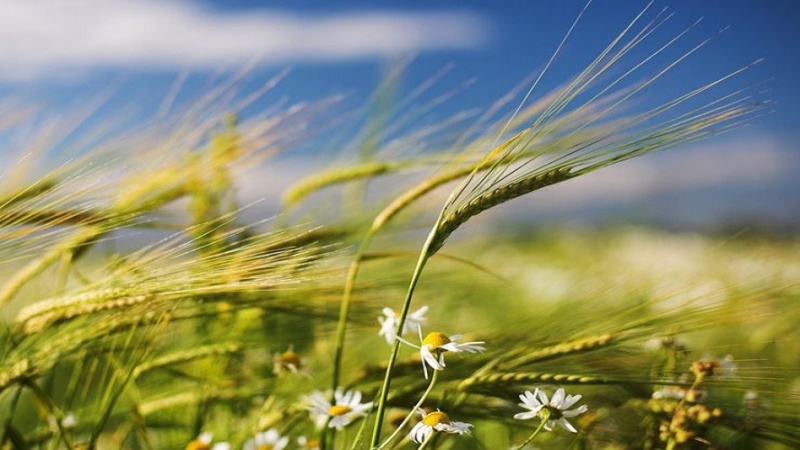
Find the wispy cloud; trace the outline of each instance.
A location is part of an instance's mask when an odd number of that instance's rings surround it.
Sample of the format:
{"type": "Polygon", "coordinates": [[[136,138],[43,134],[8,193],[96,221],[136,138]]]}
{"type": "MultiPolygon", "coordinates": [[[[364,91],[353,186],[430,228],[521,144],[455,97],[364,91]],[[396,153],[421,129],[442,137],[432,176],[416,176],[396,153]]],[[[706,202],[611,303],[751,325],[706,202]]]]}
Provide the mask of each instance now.
{"type": "Polygon", "coordinates": [[[659,195],[670,194],[690,194],[697,191],[721,189],[720,196],[728,196],[718,200],[735,203],[736,199],[730,197],[725,189],[744,186],[762,186],[785,182],[800,163],[797,153],[793,151],[790,144],[768,135],[752,135],[735,141],[723,140],[702,143],[675,151],[632,160],[566,183],[558,192],[553,191],[552,206],[573,207],[636,201],[659,195]]]}
{"type": "MultiPolygon", "coordinates": [[[[692,212],[698,222],[709,222],[733,215],[747,208],[753,209],[753,205],[742,205],[742,199],[731,191],[737,188],[752,192],[755,197],[749,200],[759,203],[759,211],[766,210],[765,214],[796,206],[796,201],[770,197],[773,188],[795,183],[795,174],[800,166],[800,156],[794,150],[796,144],[768,135],[756,134],[733,140],[700,143],[688,148],[679,149],[628,161],[538,192],[523,200],[517,200],[475,219],[475,224],[496,224],[506,220],[549,220],[553,218],[567,218],[588,215],[596,218],[606,208],[622,207],[633,208],[652,200],[662,209],[657,219],[663,220],[674,216],[675,209],[684,207],[694,197],[701,196],[707,207],[692,212]],[[671,204],[664,204],[663,199],[674,196],[684,200],[671,204]]],[[[261,205],[268,215],[279,212],[277,201],[285,189],[298,179],[324,167],[327,161],[317,160],[318,166],[312,166],[307,159],[299,158],[245,172],[238,180],[243,201],[252,201],[257,198],[268,199],[261,205]]],[[[440,202],[431,201],[430,206],[435,209],[440,202]]],[[[447,188],[437,194],[447,196],[447,188]]]]}
{"type": "Polygon", "coordinates": [[[489,23],[480,16],[462,11],[414,12],[385,10],[352,12],[333,15],[301,15],[285,11],[258,9],[234,12],[208,9],[186,0],[161,1],[152,0],[5,0],[0,6],[0,78],[10,79],[36,77],[103,67],[166,69],[211,69],[256,59],[266,64],[302,61],[333,61],[394,55],[444,49],[469,49],[482,45],[489,37],[489,23]]]}

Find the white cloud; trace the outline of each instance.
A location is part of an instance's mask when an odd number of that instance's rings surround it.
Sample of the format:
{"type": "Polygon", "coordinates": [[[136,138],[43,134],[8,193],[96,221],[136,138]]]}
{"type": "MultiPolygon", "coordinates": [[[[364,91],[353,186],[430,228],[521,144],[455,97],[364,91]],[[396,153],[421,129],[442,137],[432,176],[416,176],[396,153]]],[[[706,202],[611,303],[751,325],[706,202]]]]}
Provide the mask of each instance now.
{"type": "Polygon", "coordinates": [[[780,182],[791,176],[795,166],[800,162],[789,145],[775,138],[764,135],[753,135],[736,140],[712,141],[698,144],[691,147],[644,157],[625,162],[568,182],[537,199],[567,208],[602,203],[629,202],[667,193],[687,193],[706,189],[762,185],[780,182]]]}
{"type": "MultiPolygon", "coordinates": [[[[793,143],[773,136],[755,134],[732,140],[717,140],[697,144],[691,147],[637,158],[546,189],[502,206],[471,221],[473,227],[480,223],[496,224],[518,219],[568,218],[578,216],[587,211],[600,211],[608,207],[627,205],[631,208],[653,199],[662,203],[664,196],[676,195],[677,200],[671,204],[656,203],[664,210],[661,219],[672,216],[676,208],[697,206],[695,197],[699,194],[708,207],[694,212],[699,220],[713,220],[748,208],[730,189],[736,189],[756,192],[758,203],[764,208],[781,209],[784,205],[786,198],[772,198],[768,194],[758,193],[759,189],[782,186],[794,179],[800,160],[793,143]]],[[[285,190],[299,179],[324,169],[326,161],[297,157],[284,159],[271,166],[252,169],[238,178],[239,190],[243,201],[265,198],[271,200],[259,206],[266,209],[266,215],[278,213],[278,200],[285,190]]],[[[439,207],[449,191],[446,187],[434,194],[439,199],[428,202],[433,211],[439,207]]]]}
{"type": "Polygon", "coordinates": [[[292,12],[261,9],[233,12],[215,11],[184,0],[5,0],[0,5],[0,78],[23,78],[103,67],[138,67],[162,69],[204,69],[237,64],[256,58],[265,63],[283,63],[297,61],[330,61],[402,54],[441,49],[469,49],[482,45],[489,37],[489,24],[479,16],[461,11],[434,12],[366,11],[332,15],[300,15],[292,12]]]}

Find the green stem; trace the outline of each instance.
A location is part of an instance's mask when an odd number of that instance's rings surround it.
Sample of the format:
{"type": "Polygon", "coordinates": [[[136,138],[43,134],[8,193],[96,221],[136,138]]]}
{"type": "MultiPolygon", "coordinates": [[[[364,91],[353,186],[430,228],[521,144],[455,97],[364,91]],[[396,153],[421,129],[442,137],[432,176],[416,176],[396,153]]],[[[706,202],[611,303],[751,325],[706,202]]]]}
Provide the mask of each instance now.
{"type": "Polygon", "coordinates": [[[54,419],[59,432],[61,441],[68,450],[74,450],[75,448],[66,429],[64,428],[63,423],[64,416],[62,411],[54,404],[52,400],[40,387],[35,381],[27,380],[22,383],[34,394],[34,396],[46,410],[54,419]]]}
{"type": "MultiPolygon", "coordinates": [[[[437,230],[442,220],[444,210],[443,209],[426,240],[422,248],[407,291],[398,323],[397,336],[401,335],[415,289],[424,268],[431,255],[430,249],[433,242],[437,236],[437,230]]],[[[381,389],[371,443],[371,447],[374,448],[378,446],[380,442],[380,437],[393,370],[399,350],[400,341],[398,338],[393,345],[384,380],[381,389]]]]}
{"type": "Polygon", "coordinates": [[[392,441],[402,430],[405,427],[416,412],[418,408],[420,408],[429,395],[437,380],[439,371],[435,370],[434,369],[430,384],[419,400],[412,409],[410,413],[407,415],[403,421],[397,428],[378,448],[378,450],[382,449],[392,441]]]}
{"type": "Polygon", "coordinates": [[[358,444],[361,444],[361,439],[363,435],[364,431],[366,427],[367,421],[368,420],[364,419],[362,420],[355,438],[350,448],[350,450],[357,450],[362,447],[358,444]]]}
{"type": "Polygon", "coordinates": [[[338,321],[336,347],[334,361],[332,387],[332,391],[336,390],[340,385],[342,360],[344,351],[347,323],[355,282],[360,268],[360,264],[371,242],[375,230],[371,227],[367,232],[359,246],[349,266],[347,276],[344,287],[338,321]]]}
{"type": "Polygon", "coordinates": [[[0,435],[0,444],[5,444],[9,439],[7,435],[12,424],[12,422],[16,414],[16,410],[23,390],[23,386],[18,386],[12,395],[10,403],[7,417],[2,432],[0,435]]]}
{"type": "Polygon", "coordinates": [[[342,436],[342,443],[343,445],[339,448],[347,448],[348,446],[349,429],[348,428],[344,428],[346,429],[341,433],[340,433],[342,436]]]}
{"type": "Polygon", "coordinates": [[[330,418],[326,422],[323,428],[320,432],[319,441],[321,450],[325,450],[328,442],[333,442],[335,439],[335,430],[327,425],[329,424],[330,418]]]}
{"type": "Polygon", "coordinates": [[[533,441],[533,440],[542,430],[549,419],[550,415],[550,411],[546,409],[542,409],[541,421],[539,425],[529,437],[521,444],[514,450],[521,450],[528,444],[533,441]]]}
{"type": "MultiPolygon", "coordinates": [[[[348,317],[355,283],[363,258],[377,229],[373,227],[368,230],[358,248],[349,266],[347,276],[344,287],[338,320],[336,345],[334,361],[331,396],[339,386],[341,380],[342,362],[344,351],[348,317]]],[[[322,450],[326,450],[326,442],[324,430],[320,440],[320,446],[322,450]]]]}
{"type": "Polygon", "coordinates": [[[425,441],[421,444],[420,445],[417,450],[422,450],[428,446],[428,444],[434,440],[434,433],[431,433],[425,441]]]}

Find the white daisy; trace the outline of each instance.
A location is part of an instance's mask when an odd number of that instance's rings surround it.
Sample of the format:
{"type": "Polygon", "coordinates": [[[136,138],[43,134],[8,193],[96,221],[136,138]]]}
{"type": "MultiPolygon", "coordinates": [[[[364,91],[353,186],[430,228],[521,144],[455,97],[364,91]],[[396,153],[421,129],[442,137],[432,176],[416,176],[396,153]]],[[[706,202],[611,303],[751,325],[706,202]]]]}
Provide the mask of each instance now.
{"type": "Polygon", "coordinates": [[[438,410],[427,414],[422,409],[417,408],[416,412],[422,416],[422,420],[413,427],[409,434],[409,438],[413,441],[420,444],[424,443],[430,436],[434,430],[454,434],[470,434],[470,428],[474,425],[463,422],[452,422],[447,414],[438,410]]]}
{"type": "MultiPolygon", "coordinates": [[[[78,423],[77,417],[72,413],[68,413],[61,419],[60,424],[61,427],[66,429],[75,427],[78,423]]],[[[51,414],[47,418],[51,430],[57,430],[59,426],[58,419],[57,421],[56,416],[51,414]]]]}
{"type": "Polygon", "coordinates": [[[734,355],[727,354],[719,363],[721,371],[720,375],[724,378],[738,378],[738,366],[735,361],[734,355]]]}
{"type": "MultiPolygon", "coordinates": [[[[378,334],[384,336],[388,344],[394,344],[397,337],[397,330],[400,317],[390,308],[384,307],[381,311],[385,317],[382,316],[378,318],[381,328],[378,334]]],[[[429,306],[423,306],[415,311],[407,315],[401,334],[403,335],[410,331],[412,332],[420,327],[426,320],[425,315],[429,306]]]]}
{"type": "Polygon", "coordinates": [[[210,432],[202,432],[196,439],[192,441],[187,445],[185,450],[230,450],[231,448],[230,444],[226,442],[222,442],[216,443],[212,446],[211,444],[213,440],[213,434],[210,432]]]}
{"type": "Polygon", "coordinates": [[[288,350],[282,353],[277,353],[273,355],[273,374],[280,375],[286,372],[291,372],[292,374],[309,376],[305,366],[305,358],[300,357],[291,347],[288,350]]]}
{"type": "Polygon", "coordinates": [[[243,446],[243,450],[283,450],[287,445],[289,441],[289,437],[281,437],[277,430],[273,429],[269,429],[265,431],[257,433],[254,438],[246,441],[243,446]]]}
{"type": "Polygon", "coordinates": [[[547,395],[542,391],[537,388],[533,393],[526,391],[518,397],[523,401],[519,405],[530,411],[515,414],[514,419],[526,420],[536,417],[540,417],[540,413],[545,409],[549,412],[548,420],[545,429],[551,431],[555,425],[559,425],[565,429],[574,433],[578,432],[570,423],[567,418],[574,417],[587,411],[588,407],[584,405],[572,410],[568,410],[583,397],[580,395],[566,395],[563,388],[558,388],[549,401],[547,395]]]}
{"type": "Polygon", "coordinates": [[[362,396],[361,392],[356,390],[342,392],[341,388],[336,390],[334,394],[335,403],[331,404],[328,399],[329,395],[316,391],[305,399],[311,404],[307,408],[314,419],[317,426],[322,427],[327,421],[329,427],[341,430],[358,417],[365,416],[372,407],[373,402],[360,403],[362,396]]]}
{"type": "Polygon", "coordinates": [[[425,379],[429,378],[425,362],[435,370],[444,370],[445,366],[444,355],[445,352],[455,352],[453,353],[466,352],[475,353],[484,351],[483,341],[460,343],[456,342],[462,337],[458,335],[447,336],[440,332],[431,332],[423,340],[420,326],[418,330],[421,345],[417,346],[401,338],[401,341],[413,347],[419,348],[425,379]]]}
{"type": "Polygon", "coordinates": [[[61,423],[62,427],[66,428],[70,428],[75,427],[78,423],[78,421],[75,415],[71,413],[69,413],[62,419],[61,423]]]}

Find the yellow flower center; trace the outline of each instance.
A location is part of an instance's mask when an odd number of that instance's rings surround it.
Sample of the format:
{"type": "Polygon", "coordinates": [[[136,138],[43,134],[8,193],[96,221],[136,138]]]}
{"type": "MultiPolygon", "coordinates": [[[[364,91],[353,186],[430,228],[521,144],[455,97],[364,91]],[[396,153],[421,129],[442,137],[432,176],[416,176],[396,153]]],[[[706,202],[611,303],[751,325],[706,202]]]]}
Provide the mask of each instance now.
{"type": "Polygon", "coordinates": [[[436,411],[430,413],[426,415],[422,422],[426,425],[432,427],[439,424],[449,424],[451,423],[448,415],[440,411],[436,411]]]}
{"type": "Polygon", "coordinates": [[[259,446],[258,446],[257,450],[273,450],[274,448],[272,444],[263,444],[259,446]]]}
{"type": "Polygon", "coordinates": [[[280,364],[287,366],[293,366],[297,369],[301,369],[302,364],[300,356],[292,351],[286,351],[280,355],[278,359],[280,364]]]}
{"type": "Polygon", "coordinates": [[[446,351],[446,349],[441,349],[441,347],[451,342],[451,340],[444,334],[440,332],[431,332],[426,336],[422,342],[422,346],[428,345],[431,350],[441,350],[446,351]]]}
{"type": "Polygon", "coordinates": [[[340,416],[348,413],[352,411],[352,410],[353,409],[348,406],[344,405],[334,405],[329,409],[328,414],[331,416],[340,416]]]}
{"type": "Polygon", "coordinates": [[[193,440],[195,441],[192,441],[187,445],[185,450],[210,450],[210,445],[205,443],[198,440],[193,440]]]}
{"type": "Polygon", "coordinates": [[[311,439],[313,440],[308,440],[305,445],[304,448],[310,450],[318,449],[320,446],[320,441],[316,439],[311,439]]]}

